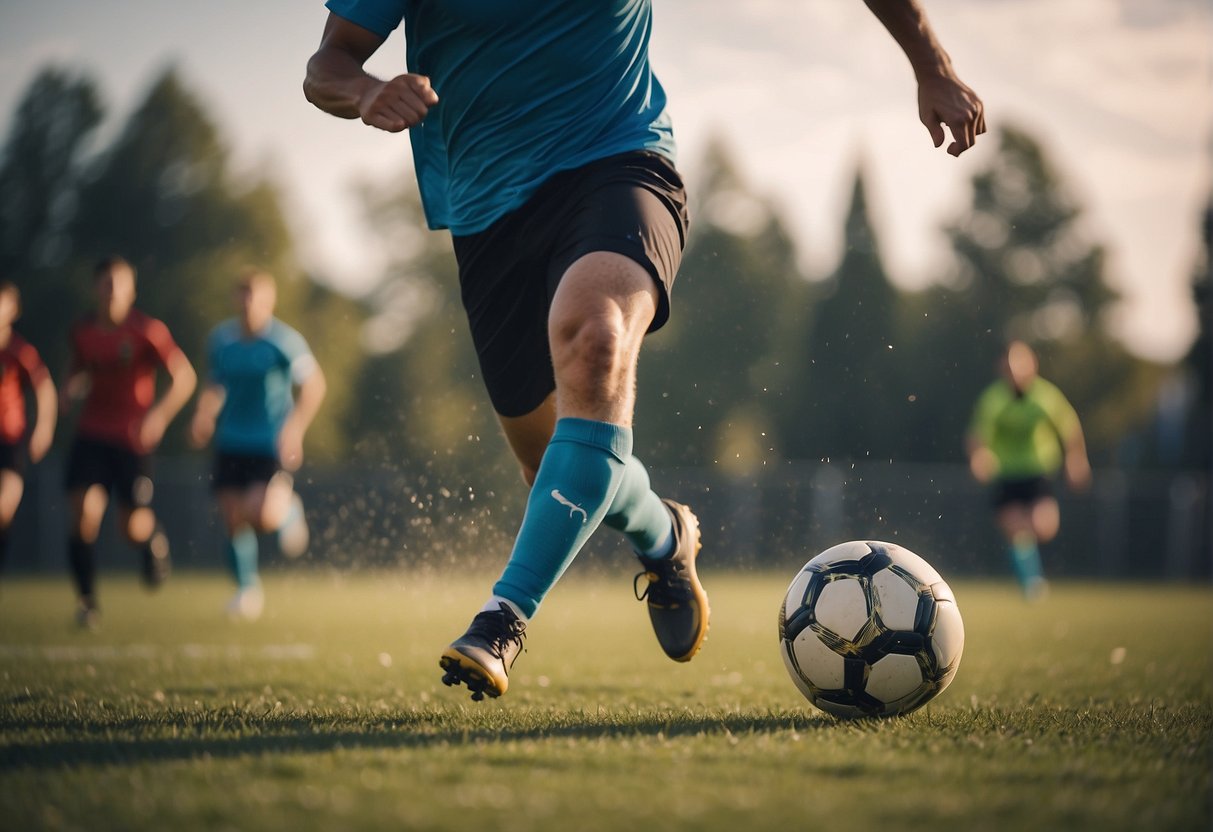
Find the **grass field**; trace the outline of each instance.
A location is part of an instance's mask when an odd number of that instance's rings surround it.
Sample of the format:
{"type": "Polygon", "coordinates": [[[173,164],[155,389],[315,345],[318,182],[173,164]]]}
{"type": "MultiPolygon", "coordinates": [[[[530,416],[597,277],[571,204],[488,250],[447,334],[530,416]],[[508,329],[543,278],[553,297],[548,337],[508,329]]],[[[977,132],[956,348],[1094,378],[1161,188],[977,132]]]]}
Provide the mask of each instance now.
{"type": "Polygon", "coordinates": [[[267,614],[257,625],[228,623],[219,614],[229,588],[218,576],[178,575],[157,595],[144,594],[132,579],[102,575],[103,628],[95,634],[73,630],[67,580],[8,579],[0,590],[0,829],[470,829],[533,830],[1056,829],[1210,830],[1213,715],[1213,595],[1208,587],[1060,584],[1042,605],[1025,606],[1007,583],[954,583],[968,633],[957,680],[941,697],[914,715],[887,721],[838,722],[810,708],[788,680],[776,650],[775,617],[789,575],[706,574],[714,610],[712,635],[696,661],[680,666],[662,657],[625,573],[610,579],[573,575],[560,585],[535,623],[505,699],[477,704],[438,683],[437,656],[482,600],[483,583],[401,573],[340,576],[276,574],[267,579],[267,614]]]}

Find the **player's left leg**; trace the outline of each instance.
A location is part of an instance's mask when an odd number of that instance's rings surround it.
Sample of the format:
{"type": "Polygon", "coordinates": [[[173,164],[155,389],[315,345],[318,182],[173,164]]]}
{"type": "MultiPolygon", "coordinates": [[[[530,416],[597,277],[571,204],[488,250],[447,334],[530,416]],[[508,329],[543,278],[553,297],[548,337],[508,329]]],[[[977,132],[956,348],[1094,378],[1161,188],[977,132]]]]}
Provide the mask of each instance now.
{"type": "Polygon", "coordinates": [[[139,551],[141,560],[141,577],[147,589],[156,589],[167,579],[171,571],[171,555],[169,541],[151,506],[154,492],[151,456],[124,450],[114,454],[117,469],[115,489],[118,507],[118,525],[125,539],[139,551]]]}
{"type": "Polygon", "coordinates": [[[1046,544],[1052,541],[1060,530],[1060,512],[1058,502],[1054,496],[1044,496],[1034,501],[1030,507],[1031,525],[1034,533],[1039,543],[1046,544]]]}
{"type": "Polygon", "coordinates": [[[280,551],[289,558],[300,557],[307,549],[310,537],[301,497],[294,489],[294,482],[291,474],[283,470],[276,470],[268,479],[259,502],[250,503],[247,507],[249,516],[255,518],[258,530],[276,534],[280,551]]]}
{"type": "Polygon", "coordinates": [[[260,617],[264,606],[264,597],[259,572],[259,546],[256,529],[251,521],[257,516],[250,514],[249,507],[264,501],[265,483],[251,483],[244,487],[225,482],[215,489],[215,494],[226,533],[225,562],[237,585],[237,591],[227,606],[228,615],[235,619],[255,620],[260,617]]]}
{"type": "Polygon", "coordinates": [[[21,474],[12,468],[4,467],[0,469],[0,571],[2,571],[7,558],[9,531],[12,522],[23,495],[24,485],[24,480],[21,474]]]}

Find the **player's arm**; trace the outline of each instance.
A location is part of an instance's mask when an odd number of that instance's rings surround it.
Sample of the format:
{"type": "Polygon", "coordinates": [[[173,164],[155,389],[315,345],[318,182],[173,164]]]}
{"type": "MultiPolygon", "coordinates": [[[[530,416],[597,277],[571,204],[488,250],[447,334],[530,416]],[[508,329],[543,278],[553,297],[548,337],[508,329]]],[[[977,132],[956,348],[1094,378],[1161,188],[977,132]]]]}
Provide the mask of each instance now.
{"type": "Polygon", "coordinates": [[[70,344],[70,358],[67,370],[63,377],[64,381],[59,390],[58,413],[64,413],[69,412],[77,402],[81,401],[87,396],[92,384],[92,379],[82,359],[75,328],[73,329],[70,344]]]}
{"type": "Polygon", "coordinates": [[[221,384],[211,383],[206,386],[199,396],[190,425],[189,438],[191,445],[196,448],[205,447],[210,441],[214,433],[217,419],[226,397],[226,390],[221,384]]]}
{"type": "Polygon", "coordinates": [[[916,0],[864,0],[869,9],[898,43],[911,65],[918,83],[919,118],[927,128],[936,147],[941,146],[945,139],[944,124],[950,130],[953,140],[946,150],[950,155],[957,156],[975,144],[976,136],[986,131],[983,105],[978,96],[958,78],[952,66],[950,58],[937,40],[923,11],[916,0]]]}
{"type": "Polygon", "coordinates": [[[968,456],[970,470],[973,476],[978,482],[987,483],[993,479],[997,473],[999,467],[997,458],[984,441],[976,434],[970,433],[966,440],[966,448],[968,456]]]}
{"type": "Polygon", "coordinates": [[[1091,471],[1085,443],[1085,436],[1076,410],[1060,390],[1050,384],[1046,389],[1050,393],[1047,410],[1052,425],[1062,446],[1064,454],[1063,469],[1067,485],[1076,490],[1083,490],[1089,486],[1091,478],[1091,471]]]}
{"type": "Polygon", "coordinates": [[[299,385],[294,407],[283,426],[279,436],[279,461],[286,470],[297,470],[303,459],[303,440],[306,432],[316,415],[327,392],[327,384],[324,374],[318,365],[313,365],[312,369],[299,385]]]}
{"type": "Polygon", "coordinates": [[[419,124],[438,99],[426,76],[407,73],[385,81],[367,73],[362,66],[385,40],[384,36],[330,13],[319,48],[308,61],[303,88],[306,99],[324,112],[346,119],[360,118],[367,125],[390,132],[399,132],[419,124]]]}
{"type": "Polygon", "coordinates": [[[58,393],[49,372],[37,351],[32,345],[25,343],[18,354],[18,360],[21,368],[22,380],[34,393],[34,423],[30,434],[28,447],[30,460],[35,463],[41,461],[49,450],[53,440],[58,411],[58,393]]]}
{"type": "Polygon", "coordinates": [[[145,450],[151,452],[159,444],[168,425],[187,403],[197,386],[197,375],[191,363],[181,350],[177,349],[167,356],[164,361],[164,366],[170,380],[169,386],[161,397],[149,410],[145,416],[140,429],[140,443],[145,450]]]}
{"type": "Polygon", "coordinates": [[[1080,425],[1076,421],[1075,429],[1065,441],[1065,450],[1064,467],[1067,484],[1077,490],[1084,490],[1090,485],[1091,477],[1091,470],[1086,448],[1084,435],[1080,425]]]}
{"type": "Polygon", "coordinates": [[[36,463],[45,457],[52,444],[58,413],[58,393],[49,373],[43,373],[33,385],[35,403],[34,412],[34,425],[30,435],[29,446],[29,455],[32,462],[36,463]]]}
{"type": "Polygon", "coordinates": [[[989,392],[980,397],[975,407],[965,439],[966,450],[972,475],[980,483],[988,483],[997,475],[1000,465],[997,457],[990,448],[989,429],[992,420],[989,392]]]}

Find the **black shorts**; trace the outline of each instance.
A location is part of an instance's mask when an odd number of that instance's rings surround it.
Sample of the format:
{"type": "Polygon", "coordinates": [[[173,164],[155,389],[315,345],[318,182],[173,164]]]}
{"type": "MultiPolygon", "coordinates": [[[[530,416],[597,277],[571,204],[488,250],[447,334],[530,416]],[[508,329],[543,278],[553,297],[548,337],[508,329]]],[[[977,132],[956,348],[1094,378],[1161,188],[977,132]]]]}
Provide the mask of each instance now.
{"type": "Polygon", "coordinates": [[[1042,476],[1001,480],[995,483],[993,491],[993,507],[1000,508],[1012,504],[1030,505],[1053,494],[1051,485],[1048,479],[1042,476]]]}
{"type": "Polygon", "coordinates": [[[242,490],[254,484],[268,483],[281,469],[278,459],[273,455],[233,453],[220,451],[215,455],[211,481],[211,491],[227,489],[242,490]]]}
{"type": "Polygon", "coordinates": [[[0,470],[11,470],[19,475],[24,476],[28,461],[27,447],[22,443],[16,443],[0,442],[0,470]]]}
{"type": "Polygon", "coordinates": [[[126,447],[88,438],[78,437],[72,445],[67,470],[66,486],[68,491],[82,490],[100,484],[126,508],[150,507],[154,489],[152,480],[153,468],[151,456],[137,453],[126,447]]]}
{"type": "Polygon", "coordinates": [[[647,269],[659,290],[658,309],[648,331],[659,329],[669,317],[671,290],[681,259],[689,224],[686,195],[681,178],[670,161],[652,152],[635,152],[605,158],[576,169],[555,173],[527,202],[480,233],[453,238],[463,300],[485,384],[496,413],[512,418],[533,411],[555,388],[547,328],[549,307],[561,277],[576,260],[589,253],[604,251],[625,255],[647,269]]]}

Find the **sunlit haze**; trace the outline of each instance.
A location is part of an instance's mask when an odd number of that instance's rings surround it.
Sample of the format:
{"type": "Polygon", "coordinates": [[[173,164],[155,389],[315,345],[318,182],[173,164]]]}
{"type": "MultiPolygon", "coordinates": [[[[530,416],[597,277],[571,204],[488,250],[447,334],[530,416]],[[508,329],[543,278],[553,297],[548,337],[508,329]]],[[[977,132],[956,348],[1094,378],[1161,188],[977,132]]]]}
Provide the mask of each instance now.
{"type": "MultiPolygon", "coordinates": [[[[1040,140],[1075,200],[1086,209],[1086,234],[1110,250],[1110,278],[1126,299],[1118,330],[1136,352],[1169,361],[1185,353],[1196,330],[1189,283],[1199,248],[1199,215],[1210,194],[1210,58],[1213,14],[1204,0],[924,0],[924,6],[961,76],[985,99],[990,127],[1018,125],[1040,140]]],[[[995,146],[988,140],[958,160],[935,149],[917,119],[912,75],[901,52],[858,0],[754,0],[741,7],[725,0],[655,0],[654,65],[670,96],[683,167],[693,190],[698,159],[711,136],[722,137],[754,187],[780,204],[798,240],[806,273],[821,277],[838,258],[842,212],[857,165],[864,165],[888,269],[901,286],[918,287],[938,276],[948,260],[940,227],[965,209],[971,175],[986,165],[995,146]]],[[[160,71],[174,63],[216,119],[242,170],[271,174],[283,189],[306,264],[339,287],[357,293],[373,284],[383,255],[365,235],[351,184],[359,178],[382,181],[409,167],[408,140],[327,116],[309,106],[299,90],[306,59],[316,46],[326,14],[321,3],[219,1],[200,5],[137,1],[16,0],[0,5],[0,130],[7,134],[13,109],[37,71],[51,62],[94,74],[106,98],[109,131],[120,125],[160,71]]],[[[382,76],[402,71],[404,42],[398,31],[368,66],[382,76]]]]}

